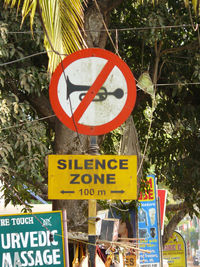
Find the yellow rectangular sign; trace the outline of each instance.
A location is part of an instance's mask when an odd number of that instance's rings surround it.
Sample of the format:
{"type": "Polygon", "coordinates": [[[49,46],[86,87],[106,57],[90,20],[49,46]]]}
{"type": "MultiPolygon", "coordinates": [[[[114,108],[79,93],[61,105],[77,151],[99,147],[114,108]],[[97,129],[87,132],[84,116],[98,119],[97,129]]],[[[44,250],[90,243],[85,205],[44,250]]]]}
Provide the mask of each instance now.
{"type": "Polygon", "coordinates": [[[125,199],[130,200],[137,199],[137,158],[134,154],[130,156],[106,155],[48,155],[48,199],[125,199]]]}

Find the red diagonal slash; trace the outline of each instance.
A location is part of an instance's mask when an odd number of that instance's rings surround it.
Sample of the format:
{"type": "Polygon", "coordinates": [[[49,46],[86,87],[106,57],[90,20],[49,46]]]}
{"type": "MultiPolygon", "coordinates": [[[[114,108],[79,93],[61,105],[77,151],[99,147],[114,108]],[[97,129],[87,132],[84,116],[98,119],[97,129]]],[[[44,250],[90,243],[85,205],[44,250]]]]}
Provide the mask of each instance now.
{"type": "Polygon", "coordinates": [[[79,121],[83,114],[97,94],[100,89],[104,83],[108,76],[111,72],[115,65],[112,61],[108,60],[108,61],[105,65],[100,73],[90,88],[81,102],[75,111],[73,115],[74,120],[77,122],[79,121]]]}

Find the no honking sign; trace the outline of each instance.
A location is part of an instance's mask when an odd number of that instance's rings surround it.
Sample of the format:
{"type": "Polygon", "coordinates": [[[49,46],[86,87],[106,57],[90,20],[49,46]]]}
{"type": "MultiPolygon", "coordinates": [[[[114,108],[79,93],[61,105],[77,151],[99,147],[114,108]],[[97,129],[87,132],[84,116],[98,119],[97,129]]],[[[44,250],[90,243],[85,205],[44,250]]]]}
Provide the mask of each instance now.
{"type": "Polygon", "coordinates": [[[136,99],[136,88],[134,76],[125,62],[116,55],[106,50],[95,48],[91,48],[78,51],[66,57],[58,66],[52,76],[52,77],[49,89],[50,101],[54,111],[59,120],[69,128],[82,134],[91,135],[99,135],[107,133],[115,129],[123,123],[127,119],[134,107],[136,99]]]}

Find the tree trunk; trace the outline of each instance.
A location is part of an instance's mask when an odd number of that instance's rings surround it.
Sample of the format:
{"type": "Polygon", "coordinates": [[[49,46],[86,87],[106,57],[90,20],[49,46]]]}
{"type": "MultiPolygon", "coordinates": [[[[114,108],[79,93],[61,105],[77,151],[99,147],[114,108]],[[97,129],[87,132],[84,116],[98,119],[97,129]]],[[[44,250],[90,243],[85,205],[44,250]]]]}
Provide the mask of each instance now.
{"type": "Polygon", "coordinates": [[[138,138],[137,131],[134,124],[133,118],[131,115],[126,121],[124,126],[124,130],[121,142],[120,150],[120,154],[123,155],[137,155],[137,192],[139,195],[140,189],[140,182],[142,175],[142,164],[141,166],[142,157],[140,151],[140,147],[138,138]]]}
{"type": "MultiPolygon", "coordinates": [[[[57,119],[55,123],[55,140],[54,153],[63,155],[66,154],[86,154],[88,147],[88,136],[81,135],[74,132],[68,128],[64,125],[57,119]]],[[[67,211],[68,225],[68,229],[72,231],[78,231],[87,232],[87,212],[88,200],[53,200],[53,210],[61,210],[65,207],[67,211]]]]}
{"type": "Polygon", "coordinates": [[[170,236],[172,236],[173,233],[176,227],[181,220],[185,217],[188,212],[188,209],[183,209],[179,211],[178,211],[170,221],[166,227],[165,227],[163,239],[162,242],[163,240],[163,247],[165,243],[169,240],[170,236]]]}

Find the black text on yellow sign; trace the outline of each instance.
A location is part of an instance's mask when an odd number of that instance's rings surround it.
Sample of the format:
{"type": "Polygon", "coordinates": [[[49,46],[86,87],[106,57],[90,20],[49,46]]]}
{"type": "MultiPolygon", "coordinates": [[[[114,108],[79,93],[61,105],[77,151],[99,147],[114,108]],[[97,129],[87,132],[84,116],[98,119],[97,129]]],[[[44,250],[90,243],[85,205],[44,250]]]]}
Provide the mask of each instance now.
{"type": "Polygon", "coordinates": [[[104,155],[92,156],[94,155],[49,155],[48,160],[48,195],[49,199],[125,199],[130,200],[137,199],[137,157],[132,155],[130,156],[104,155]]]}

